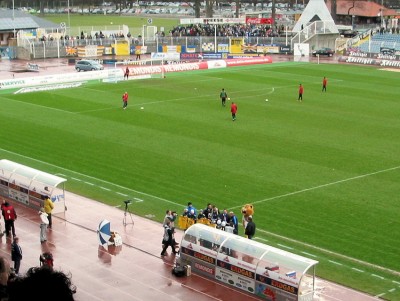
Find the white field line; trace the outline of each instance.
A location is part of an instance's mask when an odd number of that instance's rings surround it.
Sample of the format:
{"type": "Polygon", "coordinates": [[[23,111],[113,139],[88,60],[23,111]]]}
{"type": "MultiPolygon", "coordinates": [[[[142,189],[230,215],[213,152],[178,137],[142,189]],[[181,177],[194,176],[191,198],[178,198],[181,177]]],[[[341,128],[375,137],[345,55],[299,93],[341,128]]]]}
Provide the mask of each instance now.
{"type": "MultiPolygon", "coordinates": [[[[261,229],[257,230],[266,234],[280,238],[280,239],[288,241],[314,249],[324,253],[328,254],[354,262],[359,264],[377,269],[383,271],[388,272],[394,275],[400,276],[400,272],[393,270],[377,265],[373,264],[354,258],[338,253],[313,245],[306,243],[271,232],[261,229]]],[[[183,207],[182,204],[177,203],[163,198],[139,191],[135,190],[107,181],[90,176],[74,171],[46,162],[23,155],[0,148],[0,151],[2,151],[13,154],[32,161],[38,162],[45,165],[54,167],[61,170],[68,171],[69,173],[78,175],[82,177],[87,178],[113,186],[123,190],[133,192],[147,197],[152,198],[171,204],[181,207],[183,207]]],[[[355,177],[340,181],[335,182],[304,190],[276,197],[274,198],[282,197],[315,189],[339,183],[354,179],[360,178],[384,172],[398,169],[400,166],[391,168],[355,177]]],[[[90,185],[95,185],[89,182],[84,182],[90,185]]],[[[266,201],[270,199],[266,199],[262,201],[266,201]]]]}
{"type": "MultiPolygon", "coordinates": [[[[151,198],[157,199],[161,201],[181,207],[185,207],[182,204],[176,203],[172,201],[159,197],[139,191],[135,190],[107,181],[94,177],[77,172],[69,169],[63,168],[63,167],[40,160],[23,155],[0,148],[0,151],[3,151],[11,154],[16,155],[29,160],[33,161],[62,170],[66,171],[69,173],[81,176],[81,177],[86,178],[107,184],[108,185],[116,187],[123,190],[132,192],[151,198]]],[[[84,183],[86,183],[89,185],[94,186],[95,184],[88,182],[84,181],[84,183]]]]}
{"type": "MultiPolygon", "coordinates": [[[[324,184],[292,192],[268,198],[263,199],[258,201],[252,202],[252,204],[257,204],[262,203],[273,200],[278,199],[284,198],[290,196],[300,194],[306,192],[315,190],[347,182],[359,179],[378,174],[391,171],[396,170],[400,168],[400,166],[396,166],[396,167],[389,168],[369,173],[357,176],[344,179],[324,184]]],[[[241,205],[229,208],[230,209],[236,209],[244,207],[241,205]]]]}
{"type": "MultiPolygon", "coordinates": [[[[387,272],[394,275],[399,276],[400,276],[400,272],[387,268],[357,259],[349,256],[345,255],[323,248],[310,244],[290,238],[274,233],[261,229],[257,229],[257,231],[262,232],[268,235],[280,238],[280,239],[292,242],[318,251],[327,254],[353,262],[354,262],[361,265],[374,268],[381,271],[387,272]]],[[[337,262],[331,261],[329,262],[333,263],[337,262]]]]}
{"type": "MultiPolygon", "coordinates": [[[[289,85],[291,86],[286,86],[267,88],[256,89],[243,91],[237,91],[229,93],[229,95],[235,94],[234,95],[245,92],[246,96],[237,96],[242,99],[244,98],[255,97],[269,94],[274,93],[275,89],[285,88],[289,87],[293,87],[293,85],[289,85]],[[265,93],[257,95],[247,95],[249,91],[250,92],[256,92],[259,91],[265,91],[265,93]]],[[[136,103],[128,103],[128,107],[136,107],[141,106],[158,104],[172,102],[184,101],[196,99],[200,97],[197,95],[193,96],[190,96],[178,98],[148,102],[136,103]]],[[[68,113],[79,114],[94,112],[110,110],[116,109],[116,105],[111,107],[97,109],[74,112],[70,112],[68,113]]],[[[213,97],[217,99],[219,93],[214,93],[212,94],[206,94],[200,96],[207,99],[213,97]]]]}

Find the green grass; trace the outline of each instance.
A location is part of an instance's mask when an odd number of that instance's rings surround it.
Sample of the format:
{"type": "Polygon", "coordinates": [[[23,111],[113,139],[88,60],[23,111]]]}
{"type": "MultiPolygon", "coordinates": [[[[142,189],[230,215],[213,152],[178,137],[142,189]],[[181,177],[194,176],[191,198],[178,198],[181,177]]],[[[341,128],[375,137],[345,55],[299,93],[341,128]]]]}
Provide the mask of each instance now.
{"type": "Polygon", "coordinates": [[[166,79],[127,81],[116,84],[91,83],[79,88],[27,94],[2,94],[0,117],[2,121],[0,156],[48,172],[61,175],[68,179],[66,189],[111,205],[121,205],[125,199],[144,200],[131,205],[132,212],[142,215],[154,215],[153,219],[161,221],[167,208],[181,212],[189,200],[198,208],[204,208],[208,202],[234,210],[239,216],[241,206],[246,203],[254,204],[258,240],[319,261],[317,268],[318,276],[391,300],[400,300],[400,202],[400,162],[399,73],[382,71],[372,67],[325,64],[297,63],[292,62],[258,66],[169,74],[166,79]],[[228,107],[222,108],[218,97],[221,88],[225,88],[232,99],[238,103],[237,122],[232,122],[228,107]],[[128,110],[122,110],[121,95],[126,90],[130,95],[128,110]],[[297,102],[297,89],[300,81],[305,88],[303,104],[297,102]],[[329,77],[328,93],[321,93],[322,76],[329,77]]]}

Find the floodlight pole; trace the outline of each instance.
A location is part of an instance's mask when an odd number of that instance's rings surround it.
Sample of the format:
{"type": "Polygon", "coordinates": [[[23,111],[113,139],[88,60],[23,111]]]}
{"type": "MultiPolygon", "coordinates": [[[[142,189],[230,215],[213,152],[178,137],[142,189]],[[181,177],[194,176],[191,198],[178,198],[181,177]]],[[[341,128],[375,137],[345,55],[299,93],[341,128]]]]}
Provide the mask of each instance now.
{"type": "Polygon", "coordinates": [[[143,25],[142,32],[142,46],[146,45],[145,44],[145,40],[144,42],[145,38],[145,34],[147,25],[143,25]]]}
{"type": "Polygon", "coordinates": [[[16,38],[16,34],[15,23],[15,5],[14,0],[12,2],[12,14],[13,26],[14,38],[16,38]]]}
{"type": "Polygon", "coordinates": [[[69,0],[67,1],[68,11],[68,30],[69,30],[68,34],[70,35],[71,26],[70,21],[70,2],[69,0]]]}
{"type": "Polygon", "coordinates": [[[217,24],[214,24],[214,43],[215,53],[217,53],[217,24]]]}

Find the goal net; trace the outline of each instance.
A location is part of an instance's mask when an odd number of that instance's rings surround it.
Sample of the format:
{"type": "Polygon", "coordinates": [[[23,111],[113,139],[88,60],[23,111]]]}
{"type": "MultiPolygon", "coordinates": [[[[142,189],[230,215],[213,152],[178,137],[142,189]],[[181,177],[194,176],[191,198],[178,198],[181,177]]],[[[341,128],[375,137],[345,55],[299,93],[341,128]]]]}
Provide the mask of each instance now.
{"type": "Polygon", "coordinates": [[[119,62],[115,62],[115,69],[120,69],[121,79],[126,79],[125,74],[127,67],[129,71],[129,79],[136,78],[164,78],[164,66],[166,62],[165,59],[157,58],[158,59],[134,60],[126,60],[119,62]]]}

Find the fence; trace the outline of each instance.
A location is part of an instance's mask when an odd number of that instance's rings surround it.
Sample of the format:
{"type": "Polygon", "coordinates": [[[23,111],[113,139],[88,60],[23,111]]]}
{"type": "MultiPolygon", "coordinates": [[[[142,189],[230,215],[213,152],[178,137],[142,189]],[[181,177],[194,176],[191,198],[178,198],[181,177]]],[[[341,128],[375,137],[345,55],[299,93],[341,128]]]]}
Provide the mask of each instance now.
{"type": "MultiPolygon", "coordinates": [[[[68,51],[72,48],[81,47],[92,45],[103,46],[107,47],[110,46],[118,41],[128,41],[130,45],[138,45],[147,46],[147,53],[157,52],[161,46],[174,46],[178,45],[193,48],[196,53],[206,52],[201,48],[207,44],[211,44],[215,45],[214,50],[209,52],[217,52],[217,45],[223,44],[228,45],[231,38],[238,38],[236,37],[221,37],[199,36],[191,37],[157,37],[151,40],[147,40],[146,37],[142,38],[103,38],[81,39],[57,39],[44,41],[23,39],[19,40],[19,46],[29,50],[31,59],[46,58],[56,58],[72,56],[74,54],[68,51]]],[[[244,37],[245,43],[252,45],[286,45],[291,37],[244,37]]]]}

